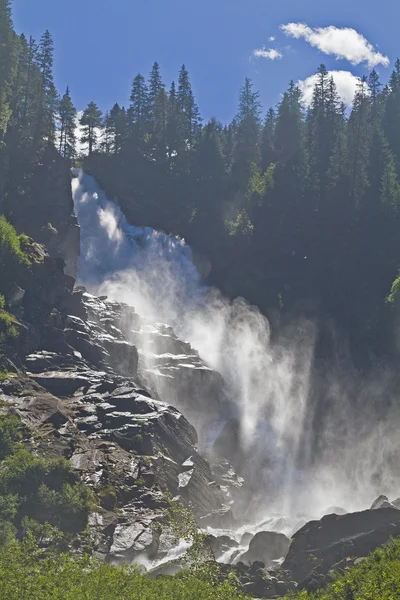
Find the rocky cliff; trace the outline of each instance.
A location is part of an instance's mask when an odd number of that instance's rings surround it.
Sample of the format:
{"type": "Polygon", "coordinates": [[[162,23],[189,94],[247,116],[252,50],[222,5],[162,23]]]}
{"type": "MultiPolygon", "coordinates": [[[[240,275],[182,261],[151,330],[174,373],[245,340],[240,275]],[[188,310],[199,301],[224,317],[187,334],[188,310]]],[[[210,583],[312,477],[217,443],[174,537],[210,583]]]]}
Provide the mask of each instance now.
{"type": "MultiPolygon", "coordinates": [[[[24,318],[20,323],[26,333],[20,338],[18,351],[22,364],[18,371],[0,383],[1,412],[15,412],[24,424],[43,440],[35,452],[66,457],[82,482],[90,486],[100,503],[88,520],[96,552],[109,560],[132,560],[144,553],[149,560],[159,556],[161,530],[170,497],[179,497],[195,514],[200,521],[211,523],[220,519],[233,521],[220,486],[216,483],[209,464],[197,451],[197,432],[184,415],[157,395],[153,397],[143,383],[151,377],[162,377],[155,367],[150,374],[141,368],[137,348],[122,332],[130,324],[131,339],[141,335],[140,319],[132,307],[92,296],[79,287],[72,292],[73,280],[62,273],[62,265],[49,257],[38,268],[37,281],[43,271],[48,279],[32,291],[26,290],[20,312],[24,318]],[[37,290],[43,290],[44,298],[37,295],[37,290]],[[41,315],[33,314],[41,306],[41,315]],[[104,489],[109,490],[109,496],[104,496],[104,489]]],[[[179,351],[182,363],[187,366],[191,356],[196,369],[202,369],[197,355],[171,332],[153,330],[152,335],[162,337],[170,362],[174,364],[174,353],[179,351]],[[182,357],[184,346],[188,354],[182,357]]],[[[166,542],[162,540],[161,556],[166,553],[166,542]]],[[[170,369],[164,360],[160,368],[170,369]]]]}

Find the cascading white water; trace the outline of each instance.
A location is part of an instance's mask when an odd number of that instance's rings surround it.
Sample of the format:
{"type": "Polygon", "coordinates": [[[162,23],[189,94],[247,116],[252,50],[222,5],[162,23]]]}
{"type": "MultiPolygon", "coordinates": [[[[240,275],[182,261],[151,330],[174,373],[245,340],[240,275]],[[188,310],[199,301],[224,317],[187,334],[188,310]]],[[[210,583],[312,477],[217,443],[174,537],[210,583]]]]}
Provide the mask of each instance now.
{"type": "Polygon", "coordinates": [[[254,502],[248,510],[252,517],[260,520],[275,513],[292,517],[295,522],[298,512],[317,518],[329,505],[343,505],[348,509],[365,508],[379,492],[400,496],[400,484],[397,491],[398,473],[391,462],[397,448],[395,423],[399,422],[399,409],[394,405],[390,418],[376,426],[374,411],[369,407],[369,414],[363,414],[363,400],[374,394],[382,394],[383,383],[363,387],[363,394],[357,385],[332,375],[332,383],[327,383],[326,403],[322,417],[309,390],[313,355],[314,329],[311,323],[301,323],[272,344],[268,321],[260,312],[242,300],[229,302],[216,291],[204,287],[192,261],[190,248],[182,240],[151,229],[129,225],[117,205],[107,199],[93,178],[78,171],[72,182],[75,210],[81,229],[81,252],[78,280],[92,292],[107,294],[110,298],[133,305],[142,317],[171,324],[179,336],[189,341],[207,363],[222,374],[226,382],[228,395],[240,418],[243,443],[253,459],[247,463],[249,479],[254,487],[254,502]],[[314,431],[318,416],[318,436],[314,431]]]}

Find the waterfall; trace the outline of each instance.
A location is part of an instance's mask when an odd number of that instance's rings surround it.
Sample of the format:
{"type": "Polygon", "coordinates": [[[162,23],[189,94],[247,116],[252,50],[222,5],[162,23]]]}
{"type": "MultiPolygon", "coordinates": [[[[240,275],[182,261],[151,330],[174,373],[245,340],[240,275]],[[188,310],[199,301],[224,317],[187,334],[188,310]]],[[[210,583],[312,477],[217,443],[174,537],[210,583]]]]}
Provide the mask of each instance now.
{"type": "MultiPolygon", "coordinates": [[[[272,343],[268,320],[255,308],[250,306],[242,299],[228,301],[219,292],[204,285],[192,260],[191,250],[182,239],[145,227],[136,227],[129,224],[116,203],[108,199],[92,177],[76,169],[72,182],[75,210],[81,229],[81,254],[79,262],[79,282],[96,294],[107,294],[111,299],[131,304],[144,320],[170,324],[180,338],[187,340],[209,366],[223,376],[233,415],[239,418],[241,444],[246,457],[246,472],[253,500],[247,511],[255,519],[278,514],[295,516],[301,513],[315,517],[332,505],[353,509],[365,508],[378,493],[395,493],[398,474],[393,469],[399,411],[376,426],[376,412],[370,408],[367,415],[360,412],[370,396],[384,393],[381,385],[371,388],[365,385],[361,394],[360,381],[349,382],[332,375],[332,381],[324,381],[324,410],[310,391],[312,373],[315,331],[312,323],[302,322],[285,331],[272,343]]],[[[220,430],[227,419],[221,415],[220,430]]]]}

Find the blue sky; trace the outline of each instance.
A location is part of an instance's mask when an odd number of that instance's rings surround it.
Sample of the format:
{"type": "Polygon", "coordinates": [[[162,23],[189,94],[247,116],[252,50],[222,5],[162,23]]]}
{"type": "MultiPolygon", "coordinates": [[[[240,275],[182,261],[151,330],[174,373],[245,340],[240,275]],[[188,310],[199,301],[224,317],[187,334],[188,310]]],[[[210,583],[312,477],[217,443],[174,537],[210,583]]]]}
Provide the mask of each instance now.
{"type": "Polygon", "coordinates": [[[335,76],[345,100],[351,93],[354,81],[350,74],[357,75],[367,74],[374,63],[382,81],[386,82],[400,49],[399,35],[400,3],[396,0],[337,0],[333,2],[310,0],[203,0],[197,3],[186,0],[52,0],[13,0],[13,14],[16,30],[38,38],[45,29],[50,29],[55,41],[55,78],[58,89],[62,91],[69,84],[76,108],[81,109],[92,99],[105,111],[115,102],[127,105],[131,80],[139,71],[146,75],[156,59],[160,64],[167,85],[176,77],[180,64],[185,63],[189,70],[196,99],[205,118],[215,116],[224,122],[230,120],[236,111],[238,91],[246,76],[250,76],[259,92],[265,109],[275,104],[291,79],[302,81],[306,97],[310,86],[310,77],[322,61],[329,70],[341,72],[335,76]]]}

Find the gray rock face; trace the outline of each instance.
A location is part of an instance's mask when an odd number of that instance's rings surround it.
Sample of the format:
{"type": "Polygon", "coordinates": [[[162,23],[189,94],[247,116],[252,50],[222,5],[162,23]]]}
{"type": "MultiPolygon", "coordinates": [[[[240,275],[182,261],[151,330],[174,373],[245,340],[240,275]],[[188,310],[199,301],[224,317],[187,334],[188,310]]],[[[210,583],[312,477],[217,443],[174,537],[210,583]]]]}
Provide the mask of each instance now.
{"type": "Polygon", "coordinates": [[[135,323],[131,328],[129,340],[136,344],[141,354],[141,375],[147,387],[154,390],[164,400],[179,409],[197,429],[201,446],[207,439],[211,428],[229,413],[230,405],[224,391],[224,383],[220,374],[209,368],[194,349],[186,342],[178,338],[170,327],[163,324],[142,324],[140,330],[135,323]]]}
{"type": "MultiPolygon", "coordinates": [[[[158,393],[153,399],[142,383],[148,376],[139,365],[139,355],[132,336],[127,339],[121,331],[129,325],[140,331],[139,317],[131,307],[90,296],[82,288],[64,298],[65,312],[53,310],[46,322],[48,341],[47,347],[30,353],[24,358],[27,372],[0,383],[0,399],[45,440],[40,452],[66,456],[83,482],[92,487],[101,500],[101,507],[90,517],[90,528],[97,554],[111,561],[131,561],[140,556],[150,560],[165,553],[166,543],[163,534],[169,505],[166,496],[178,497],[193,510],[198,519],[218,516],[223,521],[230,509],[224,505],[226,499],[207,462],[197,451],[198,436],[194,427],[177,408],[161,400],[158,393]]],[[[190,346],[175,337],[172,331],[157,334],[165,338],[166,349],[173,339],[177,350],[189,353],[181,358],[182,363],[193,360],[190,346]]],[[[178,367],[172,376],[178,381],[184,367],[178,367]]],[[[181,390],[189,384],[186,378],[181,390]]]]}
{"type": "Polygon", "coordinates": [[[400,511],[394,508],[388,507],[347,514],[340,516],[334,514],[326,516],[318,521],[311,521],[294,534],[287,556],[282,566],[291,572],[294,580],[298,582],[303,581],[313,570],[324,575],[335,565],[347,558],[355,558],[365,556],[390,539],[400,535],[400,511]]]}
{"type": "Polygon", "coordinates": [[[249,550],[240,557],[240,561],[246,564],[252,563],[256,561],[260,561],[267,565],[273,561],[282,558],[286,556],[290,544],[290,540],[284,534],[275,532],[258,532],[251,540],[249,546],[249,550]]]}

